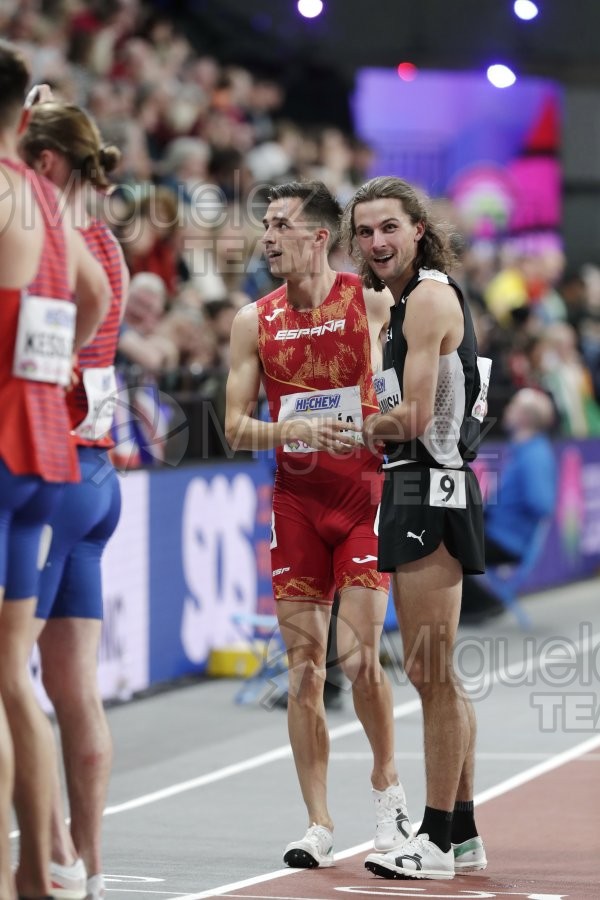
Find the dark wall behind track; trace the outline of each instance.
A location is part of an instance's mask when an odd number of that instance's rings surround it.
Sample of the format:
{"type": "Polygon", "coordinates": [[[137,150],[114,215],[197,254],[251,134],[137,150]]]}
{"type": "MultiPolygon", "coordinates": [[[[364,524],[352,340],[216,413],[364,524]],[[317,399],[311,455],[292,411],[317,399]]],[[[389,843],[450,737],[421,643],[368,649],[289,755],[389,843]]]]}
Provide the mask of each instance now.
{"type": "Polygon", "coordinates": [[[348,73],[363,65],[394,65],[407,56],[420,65],[439,68],[482,68],[496,55],[515,63],[525,73],[552,76],[571,81],[600,83],[600,66],[598,60],[598,35],[600,31],[600,3],[596,0],[537,0],[541,13],[535,20],[527,24],[517,20],[512,11],[512,0],[371,0],[324,0],[325,10],[317,19],[304,20],[296,12],[296,0],[182,0],[172,1],[165,8],[194,15],[205,34],[206,40],[230,46],[235,53],[252,55],[256,58],[286,60],[293,53],[304,53],[312,59],[333,63],[348,73]]]}

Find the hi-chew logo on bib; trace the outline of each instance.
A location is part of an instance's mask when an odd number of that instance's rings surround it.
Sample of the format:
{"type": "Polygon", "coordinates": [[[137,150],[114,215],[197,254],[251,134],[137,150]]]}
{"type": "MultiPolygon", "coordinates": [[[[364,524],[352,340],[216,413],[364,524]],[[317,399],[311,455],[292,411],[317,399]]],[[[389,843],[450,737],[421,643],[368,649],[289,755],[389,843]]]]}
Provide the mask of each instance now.
{"type": "MultiPolygon", "coordinates": [[[[362,404],[359,386],[349,386],[349,387],[329,389],[321,391],[302,392],[282,396],[278,421],[283,421],[295,417],[334,417],[340,422],[357,425],[362,428],[362,404]]],[[[315,449],[299,439],[284,445],[284,452],[309,453],[315,449]]],[[[361,443],[362,439],[360,432],[348,431],[344,433],[361,443]]]]}
{"type": "Polygon", "coordinates": [[[295,408],[295,412],[320,411],[324,411],[335,410],[339,408],[341,400],[340,392],[329,396],[318,395],[314,396],[305,396],[300,398],[296,401],[295,408]]]}
{"type": "Polygon", "coordinates": [[[394,368],[390,368],[379,372],[373,376],[373,383],[379,408],[381,413],[386,413],[393,409],[401,403],[402,397],[397,374],[394,368]]]}

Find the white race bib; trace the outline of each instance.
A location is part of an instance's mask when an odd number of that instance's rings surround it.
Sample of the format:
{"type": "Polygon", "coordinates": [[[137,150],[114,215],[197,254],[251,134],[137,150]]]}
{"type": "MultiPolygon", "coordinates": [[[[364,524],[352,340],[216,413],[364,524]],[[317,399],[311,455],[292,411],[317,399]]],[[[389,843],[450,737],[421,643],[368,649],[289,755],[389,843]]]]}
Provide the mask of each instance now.
{"type": "Polygon", "coordinates": [[[492,361],[490,358],[482,357],[477,356],[477,363],[480,379],[480,391],[473,407],[471,415],[482,423],[487,413],[487,398],[490,380],[492,361]]]}
{"type": "Polygon", "coordinates": [[[402,396],[397,374],[395,368],[389,368],[373,375],[373,382],[379,408],[381,413],[385,414],[400,404],[402,400],[402,396]]]}
{"type": "Polygon", "coordinates": [[[82,378],[88,405],[87,415],[74,431],[79,437],[89,440],[99,440],[110,430],[113,420],[115,407],[117,386],[114,366],[100,368],[86,368],[82,370],[82,378]]]}
{"type": "MultiPolygon", "coordinates": [[[[282,396],[278,420],[280,422],[291,418],[306,417],[334,418],[341,422],[353,424],[361,428],[363,422],[360,390],[358,386],[343,387],[319,391],[301,392],[282,396]]],[[[284,452],[308,453],[316,451],[303,441],[294,441],[284,445],[284,452]]],[[[362,437],[360,432],[347,431],[342,433],[353,438],[358,443],[362,443],[362,437]]]]}
{"type": "Polygon", "coordinates": [[[76,317],[76,305],[68,301],[23,294],[21,301],[13,364],[13,375],[29,380],[64,385],[68,385],[71,379],[73,347],[76,317]]]}
{"type": "Polygon", "coordinates": [[[465,470],[430,469],[430,479],[429,506],[466,509],[466,487],[465,470]]]}

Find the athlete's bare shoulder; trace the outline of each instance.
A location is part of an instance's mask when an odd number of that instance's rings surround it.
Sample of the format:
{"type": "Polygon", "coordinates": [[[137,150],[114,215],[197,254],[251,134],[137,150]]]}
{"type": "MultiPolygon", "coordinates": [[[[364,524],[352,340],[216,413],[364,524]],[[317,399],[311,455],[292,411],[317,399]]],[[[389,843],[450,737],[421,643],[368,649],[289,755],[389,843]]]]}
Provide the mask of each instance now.
{"type": "Polygon", "coordinates": [[[258,321],[258,311],[256,302],[252,302],[246,304],[240,308],[236,314],[235,319],[246,324],[258,321]]]}
{"type": "Polygon", "coordinates": [[[418,304],[412,304],[412,311],[418,310],[419,316],[423,319],[440,316],[450,318],[461,316],[461,306],[456,291],[449,282],[438,279],[427,278],[419,281],[412,294],[418,299],[418,304]]]}
{"type": "Polygon", "coordinates": [[[254,347],[258,345],[258,312],[256,303],[252,302],[241,307],[236,314],[233,321],[231,335],[231,340],[232,344],[238,344],[247,348],[250,346],[254,347]]]}
{"type": "Polygon", "coordinates": [[[404,322],[404,334],[410,346],[428,341],[437,344],[443,354],[449,353],[459,345],[464,331],[464,318],[458,296],[450,284],[428,279],[420,282],[411,294],[411,301],[407,305],[407,310],[404,322]]]}

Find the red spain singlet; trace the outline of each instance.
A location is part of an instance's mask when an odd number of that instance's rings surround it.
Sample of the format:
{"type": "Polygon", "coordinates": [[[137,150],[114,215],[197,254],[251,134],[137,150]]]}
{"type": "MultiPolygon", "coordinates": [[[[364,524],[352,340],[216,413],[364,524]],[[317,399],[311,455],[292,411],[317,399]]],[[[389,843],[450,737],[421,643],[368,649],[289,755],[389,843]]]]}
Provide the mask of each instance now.
{"type": "MultiPolygon", "coordinates": [[[[359,588],[387,592],[390,580],[377,571],[376,515],[382,487],[378,458],[361,445],[343,456],[320,452],[299,453],[277,448],[278,471],[275,480],[271,542],[272,580],[276,600],[309,600],[319,604],[331,604],[335,589],[359,588]]],[[[338,273],[329,295],[317,309],[297,311],[288,302],[284,286],[258,301],[258,343],[264,383],[272,419],[278,420],[282,404],[294,410],[328,409],[326,401],[332,400],[330,416],[336,417],[336,402],[340,391],[352,391],[363,417],[378,410],[371,377],[371,345],[364,296],[359,278],[354,274],[338,273]],[[290,401],[289,395],[299,395],[290,401]]]]}
{"type": "MultiPolygon", "coordinates": [[[[108,227],[101,221],[94,219],[87,228],[81,229],[81,233],[89,249],[102,266],[109,280],[111,291],[111,302],[109,310],[92,341],[79,351],[76,371],[79,377],[79,381],[75,388],[67,394],[67,402],[72,429],[80,424],[88,412],[88,401],[83,379],[83,369],[98,369],[113,366],[119,335],[123,298],[123,278],[121,253],[116,239],[108,227]]],[[[114,443],[109,431],[97,440],[90,440],[75,434],[74,439],[76,444],[86,446],[113,447],[114,443]]]]}
{"type": "MultiPolygon", "coordinates": [[[[263,380],[272,420],[277,421],[283,396],[288,394],[359,386],[363,417],[378,411],[372,380],[371,349],[368,321],[361,283],[357,274],[338,273],[330,293],[319,307],[307,310],[297,310],[288,303],[286,286],[282,286],[257,302],[258,320],[258,349],[263,371],[263,380]]],[[[286,452],[280,446],[277,450],[277,461],[280,468],[285,458],[285,468],[288,473],[310,474],[317,480],[326,480],[343,475],[352,476],[364,469],[376,471],[380,461],[363,446],[345,455],[333,455],[326,452],[300,453],[286,452]]]]}
{"type": "Polygon", "coordinates": [[[38,475],[50,482],[70,482],[79,480],[79,468],[74,444],[69,438],[70,423],[66,405],[64,388],[57,384],[15,377],[12,372],[21,299],[23,293],[65,301],[73,301],[72,292],[69,288],[66,243],[56,189],[51,183],[22,164],[6,159],[0,159],[1,164],[19,173],[28,183],[35,201],[35,208],[42,216],[45,232],[38,272],[34,280],[24,289],[0,289],[0,456],[14,475],[38,475]]]}

